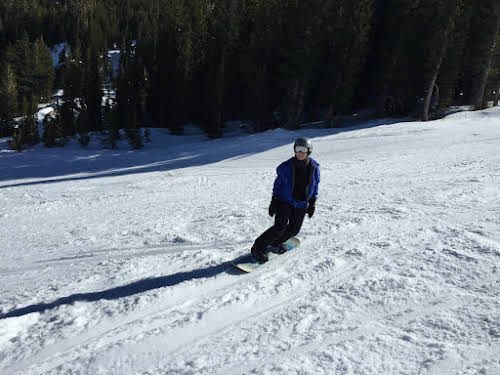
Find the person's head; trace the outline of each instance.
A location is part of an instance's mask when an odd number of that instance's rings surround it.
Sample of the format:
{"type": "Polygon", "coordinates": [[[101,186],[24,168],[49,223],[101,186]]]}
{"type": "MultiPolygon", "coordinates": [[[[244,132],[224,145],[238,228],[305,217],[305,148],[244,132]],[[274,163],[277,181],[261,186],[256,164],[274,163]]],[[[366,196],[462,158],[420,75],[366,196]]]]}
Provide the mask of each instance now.
{"type": "Polygon", "coordinates": [[[311,141],[306,138],[301,138],[295,139],[294,148],[295,156],[296,156],[298,160],[303,160],[307,158],[311,153],[313,148],[312,145],[311,141]]]}

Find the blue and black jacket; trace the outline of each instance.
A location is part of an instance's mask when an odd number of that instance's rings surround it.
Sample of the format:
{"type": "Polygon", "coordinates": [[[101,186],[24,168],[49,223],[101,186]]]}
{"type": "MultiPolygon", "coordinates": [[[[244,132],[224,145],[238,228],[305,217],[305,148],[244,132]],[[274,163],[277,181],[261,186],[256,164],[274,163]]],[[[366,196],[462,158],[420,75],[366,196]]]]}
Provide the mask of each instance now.
{"type": "Polygon", "coordinates": [[[320,180],[319,164],[313,159],[309,157],[312,167],[312,171],[308,185],[306,187],[306,201],[298,201],[293,197],[293,193],[295,181],[294,164],[294,156],[288,160],[284,162],[277,167],[277,177],[274,183],[273,196],[278,196],[281,202],[286,202],[297,208],[307,208],[308,203],[312,198],[316,199],[318,195],[318,187],[320,180]]]}

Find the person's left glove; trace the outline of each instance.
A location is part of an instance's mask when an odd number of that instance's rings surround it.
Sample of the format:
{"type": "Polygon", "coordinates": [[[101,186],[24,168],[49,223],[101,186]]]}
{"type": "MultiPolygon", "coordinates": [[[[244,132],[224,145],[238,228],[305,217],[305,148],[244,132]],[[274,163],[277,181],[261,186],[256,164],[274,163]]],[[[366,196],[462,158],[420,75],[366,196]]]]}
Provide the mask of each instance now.
{"type": "Polygon", "coordinates": [[[315,205],[316,199],[314,198],[312,198],[309,202],[308,206],[306,210],[306,214],[307,213],[309,218],[310,218],[314,215],[315,209],[315,205]]]}
{"type": "Polygon", "coordinates": [[[269,208],[269,214],[271,217],[275,215],[278,209],[279,204],[279,200],[278,196],[273,196],[269,208]]]}

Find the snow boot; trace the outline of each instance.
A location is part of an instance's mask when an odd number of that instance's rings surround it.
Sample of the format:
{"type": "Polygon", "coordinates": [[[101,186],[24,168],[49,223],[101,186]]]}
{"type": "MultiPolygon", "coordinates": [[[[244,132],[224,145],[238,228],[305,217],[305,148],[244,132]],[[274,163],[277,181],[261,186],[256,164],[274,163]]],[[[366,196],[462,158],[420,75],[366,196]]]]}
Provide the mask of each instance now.
{"type": "Polygon", "coordinates": [[[255,245],[253,245],[251,249],[251,253],[254,258],[260,263],[264,263],[268,261],[268,257],[265,251],[265,249],[260,249],[255,245]]]}

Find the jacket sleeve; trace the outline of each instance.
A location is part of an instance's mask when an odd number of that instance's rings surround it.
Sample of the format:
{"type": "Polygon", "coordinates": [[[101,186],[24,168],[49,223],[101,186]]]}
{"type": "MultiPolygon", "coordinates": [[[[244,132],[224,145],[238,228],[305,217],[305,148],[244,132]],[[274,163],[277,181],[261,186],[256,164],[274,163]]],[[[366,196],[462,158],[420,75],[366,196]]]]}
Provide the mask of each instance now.
{"type": "Polygon", "coordinates": [[[284,165],[282,164],[277,167],[276,173],[277,171],[277,176],[274,183],[273,192],[273,196],[281,196],[282,187],[285,181],[284,170],[284,165]]]}
{"type": "Polygon", "coordinates": [[[318,166],[315,171],[315,176],[314,174],[315,182],[315,187],[313,195],[313,198],[316,199],[318,195],[318,189],[320,181],[320,173],[319,166],[318,166]]]}

